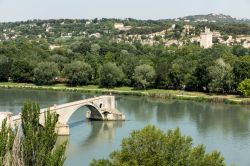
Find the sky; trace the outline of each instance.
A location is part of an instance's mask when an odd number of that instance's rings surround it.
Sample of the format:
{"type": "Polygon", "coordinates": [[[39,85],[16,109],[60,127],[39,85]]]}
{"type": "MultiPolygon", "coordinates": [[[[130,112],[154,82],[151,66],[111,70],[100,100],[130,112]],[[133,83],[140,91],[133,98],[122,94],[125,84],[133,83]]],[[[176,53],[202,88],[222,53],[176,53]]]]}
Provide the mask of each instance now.
{"type": "Polygon", "coordinates": [[[0,22],[15,21],[23,21],[31,19],[48,19],[71,18],[83,19],[102,18],[119,18],[156,19],[162,19],[182,17],[188,15],[207,14],[211,13],[231,15],[232,17],[241,18],[246,18],[250,19],[250,0],[0,0],[0,22]]]}

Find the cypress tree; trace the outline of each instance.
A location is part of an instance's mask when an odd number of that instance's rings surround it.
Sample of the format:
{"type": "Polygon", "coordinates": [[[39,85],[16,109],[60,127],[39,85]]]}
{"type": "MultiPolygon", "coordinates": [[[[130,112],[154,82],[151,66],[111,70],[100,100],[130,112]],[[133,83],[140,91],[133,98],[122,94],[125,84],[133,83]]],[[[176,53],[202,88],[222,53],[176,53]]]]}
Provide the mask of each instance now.
{"type": "Polygon", "coordinates": [[[7,119],[4,119],[4,120],[1,127],[0,132],[0,166],[2,166],[11,165],[11,164],[13,160],[11,153],[12,152],[13,144],[15,137],[15,133],[7,124],[7,119]]]}
{"type": "Polygon", "coordinates": [[[24,165],[35,166],[62,166],[65,160],[65,155],[66,143],[55,147],[56,142],[57,138],[57,133],[55,133],[55,128],[58,118],[56,114],[49,111],[45,112],[45,121],[43,126],[39,123],[40,109],[38,103],[28,101],[24,105],[22,109],[22,127],[24,135],[22,139],[22,149],[23,159],[24,165]]]}

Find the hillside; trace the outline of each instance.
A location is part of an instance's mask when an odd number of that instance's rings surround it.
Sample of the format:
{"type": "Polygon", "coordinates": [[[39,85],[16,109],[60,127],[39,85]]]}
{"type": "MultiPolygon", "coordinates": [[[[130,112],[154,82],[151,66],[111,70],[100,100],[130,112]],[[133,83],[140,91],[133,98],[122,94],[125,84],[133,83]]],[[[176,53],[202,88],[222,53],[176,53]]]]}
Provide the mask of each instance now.
{"type": "Polygon", "coordinates": [[[230,15],[218,14],[210,13],[212,14],[202,15],[194,15],[186,16],[178,19],[183,20],[189,20],[195,22],[211,22],[228,23],[250,23],[250,20],[246,19],[238,19],[234,18],[231,16],[230,15]]]}

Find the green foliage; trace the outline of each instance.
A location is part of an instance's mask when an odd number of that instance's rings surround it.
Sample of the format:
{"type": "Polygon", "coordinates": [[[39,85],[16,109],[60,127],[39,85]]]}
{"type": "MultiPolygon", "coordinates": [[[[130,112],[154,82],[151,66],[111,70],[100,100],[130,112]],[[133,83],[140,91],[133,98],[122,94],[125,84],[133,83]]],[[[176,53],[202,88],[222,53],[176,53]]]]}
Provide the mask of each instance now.
{"type": "Polygon", "coordinates": [[[184,72],[182,67],[181,64],[177,63],[173,63],[171,66],[168,77],[169,77],[170,83],[171,86],[175,88],[173,89],[177,89],[182,88],[182,86],[184,82],[184,72]]]}
{"type": "Polygon", "coordinates": [[[244,56],[246,57],[241,57],[237,60],[235,62],[233,67],[234,79],[236,86],[245,79],[248,78],[250,78],[250,56],[244,56]]]}
{"type": "Polygon", "coordinates": [[[143,64],[144,65],[137,66],[135,69],[133,78],[135,82],[135,86],[138,88],[142,88],[145,89],[153,83],[155,75],[155,71],[153,67],[149,65],[143,64]]]}
{"type": "Polygon", "coordinates": [[[127,78],[126,84],[127,83],[129,85],[133,85],[133,77],[132,79],[134,72],[134,71],[136,67],[137,66],[139,65],[139,61],[138,58],[134,57],[136,56],[130,55],[125,55],[123,54],[125,53],[121,53],[124,55],[124,56],[119,59],[123,60],[122,63],[122,69],[124,73],[127,78]]]}
{"type": "Polygon", "coordinates": [[[94,159],[90,164],[90,166],[113,166],[112,162],[108,160],[103,159],[97,160],[94,159]]]}
{"type": "Polygon", "coordinates": [[[234,46],[233,45],[232,52],[233,54],[239,56],[244,56],[248,54],[248,49],[243,47],[244,46],[238,45],[234,46]]]}
{"type": "Polygon", "coordinates": [[[116,66],[116,64],[112,63],[107,63],[100,67],[99,72],[99,85],[102,87],[106,87],[111,88],[115,86],[117,86],[122,83],[122,82],[124,78],[124,74],[121,69],[116,66]]]}
{"type": "Polygon", "coordinates": [[[204,145],[193,146],[192,137],[182,136],[179,129],[174,130],[170,130],[166,133],[157,128],[153,126],[148,126],[144,128],[144,129],[132,132],[128,138],[124,138],[121,145],[121,150],[116,151],[110,154],[110,159],[106,160],[93,160],[90,166],[119,166],[121,165],[126,166],[130,165],[137,166],[149,166],[162,165],[175,166],[180,165],[211,166],[225,166],[224,159],[220,154],[220,153],[215,151],[210,153],[206,153],[204,145]]]}
{"type": "Polygon", "coordinates": [[[3,55],[0,55],[0,82],[7,82],[10,75],[11,66],[11,62],[10,62],[9,58],[3,55]]]}
{"type": "Polygon", "coordinates": [[[57,64],[58,66],[60,71],[62,71],[65,63],[69,62],[69,59],[66,57],[61,55],[55,54],[53,55],[50,57],[49,56],[49,60],[57,64]]]}
{"type": "Polygon", "coordinates": [[[223,93],[228,91],[232,89],[233,78],[232,67],[231,68],[230,64],[226,64],[223,59],[218,59],[215,64],[214,66],[209,67],[209,75],[211,79],[211,83],[209,85],[210,90],[218,92],[223,92],[223,93]]]}
{"type": "Polygon", "coordinates": [[[86,63],[79,61],[74,61],[69,64],[65,65],[65,67],[63,71],[64,74],[67,79],[69,84],[72,85],[86,85],[91,81],[92,77],[92,73],[93,71],[90,65],[86,63]]]}
{"type": "Polygon", "coordinates": [[[47,111],[45,114],[46,118],[43,126],[40,125],[39,120],[40,113],[40,109],[38,104],[33,102],[26,102],[22,109],[22,127],[24,135],[22,139],[22,145],[23,149],[22,149],[24,165],[35,166],[42,166],[40,165],[49,166],[62,166],[64,162],[65,158],[64,154],[66,146],[66,142],[58,147],[54,147],[57,139],[57,135],[55,132],[55,126],[58,120],[57,114],[47,111]]]}
{"type": "Polygon", "coordinates": [[[9,127],[8,127],[7,123],[7,119],[4,119],[3,123],[1,124],[0,137],[0,166],[4,166],[6,164],[6,158],[10,159],[9,160],[8,163],[10,164],[11,164],[13,159],[11,155],[10,155],[12,151],[14,141],[15,137],[15,132],[9,127]]]}
{"type": "MultiPolygon", "coordinates": [[[[227,46],[223,44],[217,43],[211,48],[207,49],[202,49],[195,43],[186,42],[192,37],[191,33],[197,35],[204,30],[204,26],[210,27],[213,30],[220,31],[223,36],[227,36],[232,35],[234,39],[237,34],[250,34],[250,26],[246,24],[234,23],[236,24],[225,23],[221,24],[207,23],[199,23],[189,22],[195,29],[190,29],[190,35],[187,34],[183,35],[184,25],[182,21],[175,23],[175,27],[171,28],[173,22],[169,20],[156,20],[158,21],[127,19],[128,20],[106,19],[95,20],[86,25],[89,20],[80,20],[60,19],[58,20],[37,20],[15,23],[0,23],[2,28],[6,30],[5,34],[10,37],[16,34],[18,38],[7,40],[0,34],[0,54],[0,81],[27,82],[31,82],[39,84],[49,84],[53,83],[53,79],[50,73],[51,68],[38,68],[38,64],[42,62],[55,62],[58,66],[59,74],[57,74],[60,82],[67,80],[70,85],[98,84],[106,87],[123,85],[143,88],[143,85],[134,79],[135,72],[135,68],[140,65],[145,64],[152,66],[155,70],[155,76],[146,87],[170,89],[183,89],[187,90],[220,92],[227,91],[231,93],[236,93],[238,84],[246,78],[250,78],[250,50],[240,45],[227,46]],[[122,80],[119,78],[110,85],[103,80],[104,75],[100,75],[99,69],[107,63],[113,63],[122,69],[124,78],[122,80]],[[224,82],[219,83],[222,78],[216,76],[216,72],[211,71],[213,68],[218,69],[215,60],[222,58],[226,64],[231,66],[230,71],[224,82]],[[76,61],[83,61],[91,66],[92,70],[91,76],[89,76],[89,67],[83,72],[77,72],[77,74],[64,68],[68,64],[76,61]],[[113,27],[115,22],[122,22],[126,26],[131,26],[131,30],[121,31],[113,27]],[[176,45],[165,47],[166,42],[170,39],[185,43],[183,46],[176,45]],[[157,37],[150,39],[150,35],[165,31],[165,39],[157,37]],[[100,38],[93,38],[89,37],[94,33],[100,33],[100,38]],[[141,40],[146,43],[154,39],[155,45],[142,44],[141,40]],[[45,24],[51,27],[51,32],[46,32],[45,24]],[[66,37],[69,33],[73,34],[71,38],[66,37]],[[35,66],[38,74],[33,74],[35,66]],[[229,82],[230,74],[234,79],[229,82]],[[141,34],[141,39],[137,35],[141,34]],[[51,46],[56,46],[53,50],[51,46]],[[80,76],[84,74],[84,79],[80,76]],[[64,71],[67,71],[67,77],[64,71]],[[233,71],[231,74],[231,67],[233,71]]],[[[108,76],[113,78],[112,73],[108,76]]]]}
{"type": "Polygon", "coordinates": [[[14,82],[31,82],[33,73],[33,68],[31,64],[26,60],[17,60],[13,62],[11,70],[11,77],[14,82]]]}
{"type": "Polygon", "coordinates": [[[98,75],[98,70],[100,65],[99,61],[100,57],[99,56],[95,54],[87,53],[86,57],[85,58],[86,63],[88,63],[91,67],[93,70],[93,78],[96,79],[97,79],[98,75]]]}
{"type": "Polygon", "coordinates": [[[244,97],[250,96],[250,79],[245,79],[245,80],[241,82],[238,86],[237,90],[244,96],[246,96],[244,97]]]}
{"type": "Polygon", "coordinates": [[[58,69],[58,65],[56,63],[52,62],[42,62],[37,65],[38,66],[34,69],[34,73],[35,83],[39,85],[50,85],[54,83],[55,83],[55,79],[58,75],[59,73],[58,69]]]}

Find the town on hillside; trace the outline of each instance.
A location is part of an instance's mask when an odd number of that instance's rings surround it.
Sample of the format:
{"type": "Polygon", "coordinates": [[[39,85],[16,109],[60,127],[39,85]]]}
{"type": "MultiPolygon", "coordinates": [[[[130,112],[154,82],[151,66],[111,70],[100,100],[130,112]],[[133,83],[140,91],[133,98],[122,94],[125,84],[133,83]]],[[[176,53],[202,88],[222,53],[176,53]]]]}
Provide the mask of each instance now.
{"type": "Polygon", "coordinates": [[[167,47],[172,45],[181,46],[190,43],[198,44],[204,48],[209,48],[214,44],[218,43],[228,45],[240,45],[246,48],[250,48],[250,20],[238,20],[226,15],[208,14],[210,15],[205,15],[189,16],[175,19],[157,20],[138,20],[130,18],[122,20],[116,19],[85,19],[81,20],[77,19],[40,20],[32,20],[17,22],[0,23],[0,42],[3,41],[14,40],[20,38],[26,38],[31,40],[38,39],[36,40],[42,39],[46,40],[49,44],[50,49],[59,48],[64,45],[67,45],[71,42],[79,41],[88,38],[106,38],[113,42],[123,42],[130,43],[139,42],[144,45],[154,45],[159,44],[167,47]]]}

